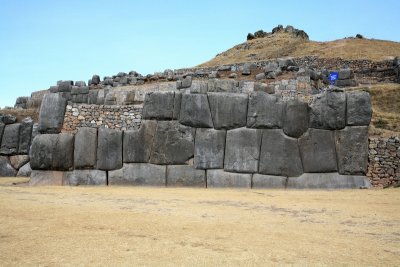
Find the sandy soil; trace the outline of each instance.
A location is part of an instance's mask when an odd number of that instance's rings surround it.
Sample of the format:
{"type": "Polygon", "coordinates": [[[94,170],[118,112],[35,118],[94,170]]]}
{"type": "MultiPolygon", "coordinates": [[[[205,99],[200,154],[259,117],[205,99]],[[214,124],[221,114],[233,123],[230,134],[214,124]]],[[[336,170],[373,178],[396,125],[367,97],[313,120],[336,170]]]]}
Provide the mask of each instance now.
{"type": "Polygon", "coordinates": [[[120,187],[103,188],[85,187],[27,187],[11,185],[10,180],[2,180],[0,188],[0,262],[2,266],[144,266],[225,266],[242,265],[246,266],[287,265],[325,265],[400,266],[400,190],[308,191],[223,190],[120,187]]]}

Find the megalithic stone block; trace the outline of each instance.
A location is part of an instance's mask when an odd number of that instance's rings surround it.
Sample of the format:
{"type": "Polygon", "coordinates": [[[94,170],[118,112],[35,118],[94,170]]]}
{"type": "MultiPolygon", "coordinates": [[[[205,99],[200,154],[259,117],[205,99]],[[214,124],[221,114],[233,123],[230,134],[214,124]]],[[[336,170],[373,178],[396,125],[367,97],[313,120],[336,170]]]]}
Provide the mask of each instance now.
{"type": "Polygon", "coordinates": [[[252,178],[252,188],[258,188],[279,189],[285,189],[287,181],[287,177],[283,176],[264,175],[260,174],[254,174],[252,178]]]}
{"type": "Polygon", "coordinates": [[[247,128],[282,128],[283,117],[285,106],[285,102],[279,101],[278,97],[274,95],[271,95],[265,92],[252,92],[249,97],[249,101],[247,117],[247,128]]]}
{"type": "Polygon", "coordinates": [[[1,145],[0,150],[0,154],[3,155],[14,155],[18,153],[19,138],[20,132],[20,128],[21,124],[19,123],[14,123],[16,124],[12,124],[6,125],[4,131],[1,145]]]}
{"type": "Polygon", "coordinates": [[[182,94],[181,106],[180,111],[179,122],[184,125],[197,128],[213,128],[213,123],[209,106],[208,98],[206,94],[182,94]]]}
{"type": "Polygon", "coordinates": [[[107,176],[106,171],[94,170],[75,170],[73,171],[64,173],[63,184],[66,185],[76,186],[83,185],[90,185],[103,186],[107,185],[107,176]]]}
{"type": "Polygon", "coordinates": [[[122,168],[122,131],[119,131],[111,129],[103,128],[98,128],[97,160],[96,168],[100,170],[113,170],[122,168]]]}
{"type": "Polygon", "coordinates": [[[123,168],[116,170],[110,171],[108,181],[110,185],[126,185],[149,186],[166,186],[166,166],[156,165],[145,163],[124,163],[123,168]]]}
{"type": "Polygon", "coordinates": [[[152,150],[150,158],[150,163],[157,164],[163,164],[176,165],[183,164],[194,156],[194,145],[195,129],[190,127],[185,126],[180,124],[176,121],[158,121],[157,124],[156,133],[153,142],[152,150]]]}
{"type": "Polygon", "coordinates": [[[366,176],[342,175],[335,173],[305,173],[298,177],[289,177],[288,180],[287,189],[349,189],[370,188],[371,184],[366,176]]]}
{"type": "Polygon", "coordinates": [[[76,169],[93,168],[96,166],[97,144],[97,129],[88,127],[82,127],[77,129],[78,130],[75,136],[74,153],[74,166],[76,169]]]}
{"type": "Polygon", "coordinates": [[[59,94],[55,94],[49,93],[51,94],[46,94],[43,98],[40,110],[39,117],[39,123],[38,128],[40,133],[60,133],[63,125],[64,118],[67,101],[59,94]]]}
{"type": "Polygon", "coordinates": [[[310,115],[310,128],[325,129],[333,130],[338,129],[343,129],[346,124],[346,94],[341,91],[327,91],[319,95],[315,96],[315,97],[310,105],[311,110],[310,115]]]}
{"type": "Polygon", "coordinates": [[[174,104],[174,92],[150,92],[145,95],[143,110],[143,119],[169,120],[173,118],[174,104]]]}
{"type": "Polygon", "coordinates": [[[123,143],[123,161],[126,163],[148,163],[150,156],[154,137],[156,130],[157,122],[153,120],[145,120],[141,122],[140,129],[136,130],[126,131],[124,132],[123,143]]]}
{"type": "Polygon", "coordinates": [[[173,118],[171,118],[175,120],[179,119],[180,112],[181,108],[181,104],[182,94],[181,92],[175,92],[174,101],[173,118]]]}
{"type": "Polygon", "coordinates": [[[334,131],[318,129],[314,129],[310,128],[303,136],[298,139],[299,146],[303,165],[304,172],[310,173],[321,172],[337,172],[337,165],[335,143],[335,136],[334,131]]]}
{"type": "Polygon", "coordinates": [[[260,145],[262,133],[261,130],[244,128],[228,130],[227,132],[225,153],[224,168],[225,171],[245,173],[254,173],[258,171],[258,167],[260,152],[260,145]]]}
{"type": "Polygon", "coordinates": [[[167,186],[170,187],[206,187],[206,175],[205,170],[196,169],[192,166],[184,165],[167,165],[167,186]]]}
{"type": "Polygon", "coordinates": [[[20,130],[19,143],[18,150],[18,154],[29,154],[30,147],[31,143],[32,134],[33,126],[33,121],[30,117],[24,119],[21,124],[20,130]]]}
{"type": "Polygon", "coordinates": [[[60,171],[54,171],[36,170],[32,170],[30,177],[29,184],[31,186],[62,186],[63,184],[64,172],[60,171]]]}
{"type": "Polygon", "coordinates": [[[368,92],[349,92],[346,93],[347,105],[347,126],[368,126],[370,123],[372,115],[372,110],[370,97],[368,92]]]}
{"type": "Polygon", "coordinates": [[[336,142],[336,148],[338,164],[338,169],[340,174],[346,174],[363,175],[367,172],[368,158],[368,126],[348,126],[342,130],[338,130],[335,134],[336,142]]]}
{"type": "Polygon", "coordinates": [[[302,175],[303,171],[297,139],[286,136],[281,129],[263,129],[262,140],[259,169],[259,173],[264,174],[282,176],[297,176],[302,175]]]}
{"type": "Polygon", "coordinates": [[[207,187],[210,188],[251,188],[251,182],[252,174],[244,173],[240,173],[226,172],[220,169],[215,169],[213,170],[207,170],[207,187]]]}
{"type": "Polygon", "coordinates": [[[226,130],[217,130],[213,129],[198,128],[196,131],[195,145],[194,160],[194,165],[196,169],[222,169],[224,164],[225,142],[226,134],[226,130]]]}
{"type": "Polygon", "coordinates": [[[246,126],[247,116],[248,94],[228,93],[208,93],[208,97],[214,126],[215,129],[229,129],[238,128],[246,126]]]}
{"type": "Polygon", "coordinates": [[[30,154],[30,158],[31,168],[34,170],[48,170],[67,171],[73,169],[74,143],[74,136],[71,134],[66,134],[44,134],[36,136],[32,143],[30,154]]]}
{"type": "Polygon", "coordinates": [[[0,177],[12,177],[16,176],[17,172],[13,167],[10,162],[6,156],[0,156],[0,177]]]}
{"type": "Polygon", "coordinates": [[[297,100],[293,100],[287,102],[285,106],[283,126],[283,130],[285,134],[291,137],[297,138],[301,136],[305,132],[306,132],[309,126],[309,108],[308,104],[297,100]]]}

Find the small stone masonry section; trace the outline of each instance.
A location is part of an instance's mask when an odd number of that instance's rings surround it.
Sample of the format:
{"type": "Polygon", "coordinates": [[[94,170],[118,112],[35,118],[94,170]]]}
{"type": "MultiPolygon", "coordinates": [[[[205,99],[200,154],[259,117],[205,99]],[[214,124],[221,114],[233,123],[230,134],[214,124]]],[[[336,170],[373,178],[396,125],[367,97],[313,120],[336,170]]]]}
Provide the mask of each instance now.
{"type": "Polygon", "coordinates": [[[191,186],[196,187],[291,188],[357,188],[371,186],[366,178],[368,154],[368,128],[372,111],[368,93],[346,93],[342,91],[329,91],[317,96],[310,105],[296,100],[284,102],[265,92],[236,93],[215,91],[208,93],[200,89],[195,92],[153,92],[146,95],[143,110],[143,118],[140,129],[121,131],[103,128],[81,128],[75,136],[68,134],[44,134],[34,139],[31,151],[31,162],[33,170],[31,184],[35,184],[104,185],[191,186]],[[270,107],[266,107],[262,104],[269,103],[270,107]]]}

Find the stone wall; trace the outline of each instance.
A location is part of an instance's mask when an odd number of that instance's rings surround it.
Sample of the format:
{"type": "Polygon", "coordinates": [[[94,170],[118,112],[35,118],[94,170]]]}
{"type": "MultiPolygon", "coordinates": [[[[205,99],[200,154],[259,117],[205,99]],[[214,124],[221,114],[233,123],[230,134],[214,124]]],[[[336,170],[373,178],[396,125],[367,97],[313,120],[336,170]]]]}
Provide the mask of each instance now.
{"type": "Polygon", "coordinates": [[[132,130],[140,128],[143,105],[129,105],[121,106],[115,105],[109,106],[103,105],[71,104],[71,105],[67,105],[63,125],[62,132],[69,133],[76,133],[78,128],[83,127],[93,127],[97,128],[102,127],[121,130],[132,130]]]}
{"type": "Polygon", "coordinates": [[[263,91],[243,93],[228,91],[239,87],[234,84],[226,85],[208,84],[207,90],[200,86],[194,89],[166,92],[153,92],[146,94],[142,115],[143,120],[140,129],[121,131],[115,129],[82,127],[75,135],[67,133],[55,134],[41,134],[34,139],[30,153],[32,170],[30,184],[107,185],[189,186],[198,187],[290,188],[353,188],[368,187],[370,183],[366,180],[368,152],[368,128],[372,112],[368,93],[348,93],[338,90],[329,91],[315,97],[311,104],[295,100],[283,101],[278,97],[263,91]]]}
{"type": "Polygon", "coordinates": [[[369,140],[369,163],[367,176],[370,178],[371,182],[374,187],[386,187],[391,185],[400,181],[400,140],[398,137],[384,138],[371,137],[369,140]]]}

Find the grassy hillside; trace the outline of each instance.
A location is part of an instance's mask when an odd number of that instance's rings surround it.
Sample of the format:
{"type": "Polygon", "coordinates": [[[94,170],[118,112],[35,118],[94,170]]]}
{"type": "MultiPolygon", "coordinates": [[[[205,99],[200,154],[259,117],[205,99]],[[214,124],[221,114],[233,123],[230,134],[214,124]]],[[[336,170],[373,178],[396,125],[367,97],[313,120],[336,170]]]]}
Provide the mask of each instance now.
{"type": "Polygon", "coordinates": [[[199,67],[206,67],[243,62],[265,60],[289,56],[297,57],[310,56],[318,56],[324,58],[336,58],[338,57],[348,59],[367,59],[375,61],[390,59],[400,55],[400,43],[391,41],[364,39],[343,39],[325,42],[318,42],[294,37],[286,33],[278,33],[262,38],[254,39],[238,45],[218,55],[209,61],[199,65],[199,67]]]}

